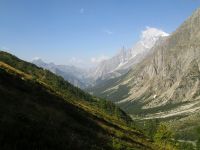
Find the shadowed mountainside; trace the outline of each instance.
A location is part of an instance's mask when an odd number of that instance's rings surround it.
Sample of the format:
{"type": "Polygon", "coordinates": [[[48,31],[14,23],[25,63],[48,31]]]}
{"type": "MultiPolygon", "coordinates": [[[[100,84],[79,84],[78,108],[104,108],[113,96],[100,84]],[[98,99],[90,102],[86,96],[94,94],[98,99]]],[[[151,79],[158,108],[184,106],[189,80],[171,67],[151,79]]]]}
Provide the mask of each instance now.
{"type": "Polygon", "coordinates": [[[29,63],[23,61],[5,52],[0,52],[0,113],[0,146],[2,150],[15,149],[15,150],[22,149],[49,149],[57,149],[61,150],[72,149],[89,149],[93,150],[98,149],[146,149],[156,149],[156,146],[151,142],[148,139],[142,132],[134,127],[130,127],[132,122],[127,115],[113,104],[93,97],[83,92],[79,89],[66,82],[62,78],[58,77],[50,72],[37,67],[29,63]]]}

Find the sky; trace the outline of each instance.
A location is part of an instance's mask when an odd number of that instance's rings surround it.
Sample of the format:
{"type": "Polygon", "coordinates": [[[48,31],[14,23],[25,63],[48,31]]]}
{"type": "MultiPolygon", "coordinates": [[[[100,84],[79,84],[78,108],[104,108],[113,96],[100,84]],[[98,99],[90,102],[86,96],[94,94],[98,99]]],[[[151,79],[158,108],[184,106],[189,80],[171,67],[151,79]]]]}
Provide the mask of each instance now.
{"type": "Polygon", "coordinates": [[[0,0],[0,49],[6,50],[23,59],[30,61],[34,58],[40,58],[47,62],[53,62],[57,64],[69,64],[78,65],[82,67],[94,64],[103,59],[111,57],[117,53],[122,46],[131,47],[136,43],[139,38],[141,31],[145,29],[147,26],[161,29],[167,33],[171,33],[200,6],[200,0],[0,0]]]}

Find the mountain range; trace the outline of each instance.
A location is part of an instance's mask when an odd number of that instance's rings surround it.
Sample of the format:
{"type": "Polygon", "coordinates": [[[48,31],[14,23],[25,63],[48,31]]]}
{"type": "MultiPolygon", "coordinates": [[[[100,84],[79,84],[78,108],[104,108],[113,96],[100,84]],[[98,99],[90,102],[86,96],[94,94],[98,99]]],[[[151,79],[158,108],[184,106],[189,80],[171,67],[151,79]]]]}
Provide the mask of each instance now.
{"type": "Polygon", "coordinates": [[[144,59],[137,63],[137,65],[133,65],[130,71],[124,75],[110,80],[105,83],[100,84],[90,89],[90,92],[98,96],[111,100],[117,104],[125,111],[132,116],[132,118],[140,120],[146,120],[153,119],[168,120],[173,128],[183,134],[182,138],[195,140],[195,128],[199,126],[200,100],[200,44],[200,9],[198,9],[174,32],[169,36],[161,40],[155,45],[151,49],[144,59]]]}
{"type": "Polygon", "coordinates": [[[104,60],[97,65],[96,67],[89,69],[83,69],[68,65],[56,65],[53,63],[47,63],[45,62],[41,59],[35,59],[31,62],[42,68],[47,69],[58,75],[62,76],[63,78],[79,88],[84,89],[95,86],[95,85],[108,80],[112,78],[118,77],[128,72],[133,65],[136,64],[145,57],[149,50],[159,41],[163,38],[167,37],[169,34],[164,32],[164,31],[154,28],[146,27],[146,31],[145,29],[141,34],[139,41],[131,48],[127,49],[124,47],[120,50],[118,54],[109,59],[104,60]]]}
{"type": "Polygon", "coordinates": [[[164,32],[161,30],[154,28],[147,27],[145,31],[143,31],[138,42],[131,48],[130,49],[126,49],[124,46],[120,51],[120,52],[111,58],[103,61],[95,68],[93,70],[91,74],[90,75],[93,79],[98,80],[105,80],[117,77],[122,75],[128,72],[129,69],[135,64],[142,60],[151,48],[163,37],[165,37],[169,35],[169,34],[164,32]]]}

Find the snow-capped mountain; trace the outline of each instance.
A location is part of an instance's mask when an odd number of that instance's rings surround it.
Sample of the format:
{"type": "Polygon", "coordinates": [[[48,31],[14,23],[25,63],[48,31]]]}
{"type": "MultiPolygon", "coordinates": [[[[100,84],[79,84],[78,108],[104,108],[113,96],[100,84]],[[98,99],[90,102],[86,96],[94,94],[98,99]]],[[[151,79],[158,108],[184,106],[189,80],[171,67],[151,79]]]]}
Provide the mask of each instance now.
{"type": "Polygon", "coordinates": [[[124,47],[120,50],[118,54],[111,58],[103,61],[94,69],[90,75],[90,77],[94,78],[96,80],[103,80],[112,78],[117,77],[127,72],[133,65],[137,63],[142,59],[143,59],[145,55],[155,44],[161,37],[165,37],[169,35],[169,34],[161,30],[154,28],[147,27],[146,30],[142,31],[140,38],[140,39],[132,48],[128,49],[124,47]]]}
{"type": "Polygon", "coordinates": [[[63,77],[66,80],[75,86],[79,87],[80,88],[85,88],[87,85],[88,84],[86,79],[84,78],[86,73],[85,71],[81,69],[74,66],[64,65],[57,65],[53,63],[47,63],[42,60],[42,59],[36,58],[38,59],[35,59],[31,62],[38,66],[51,71],[52,72],[63,77]]]}
{"type": "Polygon", "coordinates": [[[137,64],[134,68],[124,75],[118,78],[109,80],[108,81],[98,85],[89,91],[96,96],[99,96],[117,103],[121,108],[130,114],[133,118],[142,120],[155,119],[161,119],[170,120],[171,126],[188,137],[192,137],[196,131],[193,129],[200,125],[197,123],[200,122],[200,43],[200,9],[198,9],[174,32],[169,36],[159,41],[151,50],[146,57],[137,64]]]}

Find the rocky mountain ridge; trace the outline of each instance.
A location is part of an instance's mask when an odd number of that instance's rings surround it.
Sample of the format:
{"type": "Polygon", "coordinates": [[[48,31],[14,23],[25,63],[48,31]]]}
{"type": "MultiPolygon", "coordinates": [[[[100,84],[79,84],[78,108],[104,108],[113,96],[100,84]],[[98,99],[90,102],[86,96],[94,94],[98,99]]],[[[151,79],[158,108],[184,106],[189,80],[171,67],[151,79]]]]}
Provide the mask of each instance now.
{"type": "Polygon", "coordinates": [[[94,87],[89,90],[92,94],[105,98],[114,102],[118,105],[135,119],[141,121],[153,119],[157,119],[167,121],[170,125],[178,134],[178,138],[188,140],[195,140],[196,136],[196,129],[199,125],[200,119],[200,43],[200,9],[198,9],[173,33],[169,36],[163,39],[151,49],[144,59],[137,64],[133,66],[129,72],[121,77],[115,78],[94,87]]]}
{"type": "Polygon", "coordinates": [[[131,114],[145,115],[145,118],[164,118],[182,115],[186,116],[189,114],[199,112],[200,98],[200,73],[199,69],[200,63],[200,15],[200,9],[194,12],[192,16],[181,25],[173,34],[166,38],[159,44],[152,48],[151,52],[139,63],[135,66],[125,75],[106,84],[96,87],[97,91],[95,94],[109,99],[117,103],[125,110],[131,114]]]}

